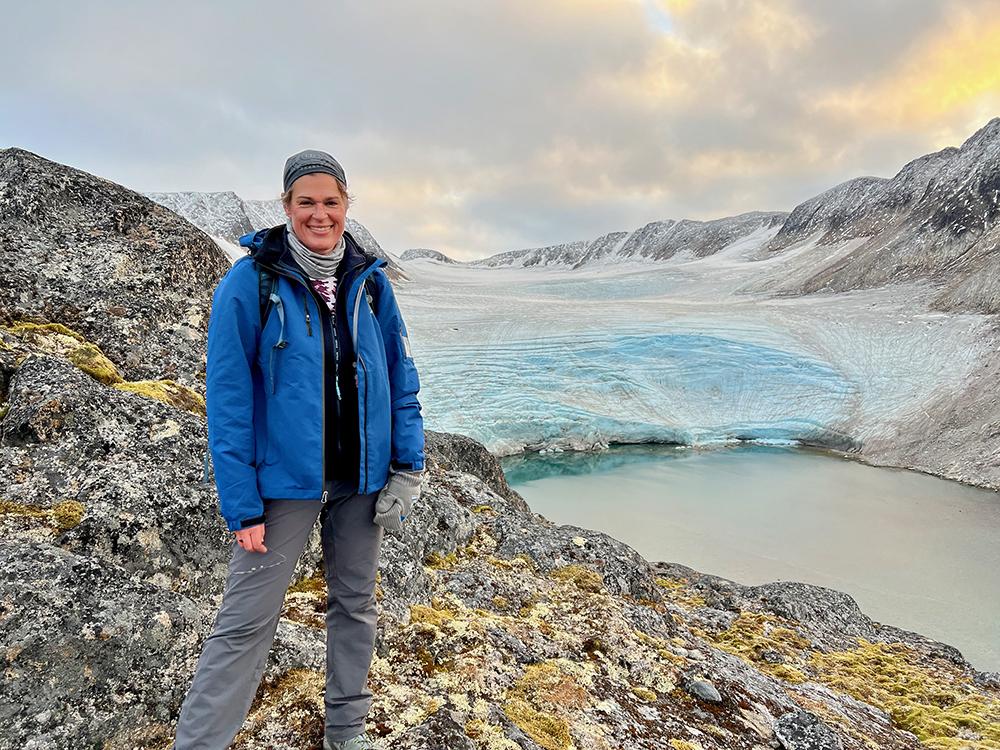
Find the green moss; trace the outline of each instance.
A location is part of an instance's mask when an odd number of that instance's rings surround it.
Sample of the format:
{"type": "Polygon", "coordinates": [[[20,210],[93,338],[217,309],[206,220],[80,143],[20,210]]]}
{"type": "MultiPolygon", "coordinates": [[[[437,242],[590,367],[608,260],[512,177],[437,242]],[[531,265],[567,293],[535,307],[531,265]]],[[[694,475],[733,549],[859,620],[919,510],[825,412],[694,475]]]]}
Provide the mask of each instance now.
{"type": "Polygon", "coordinates": [[[631,691],[638,697],[645,702],[655,702],[658,697],[656,693],[650,689],[640,686],[632,686],[631,691]]]}
{"type": "Polygon", "coordinates": [[[176,408],[205,416],[205,403],[204,398],[189,388],[170,380],[156,380],[154,381],[137,381],[116,383],[112,386],[119,390],[131,392],[166,403],[176,408]]]}
{"type": "Polygon", "coordinates": [[[568,750],[572,744],[567,721],[554,715],[536,710],[526,700],[515,698],[506,702],[503,707],[505,713],[528,737],[545,750],[568,750]]]}
{"type": "Polygon", "coordinates": [[[115,366],[95,344],[87,343],[70,351],[66,357],[82,371],[100,382],[109,385],[120,383],[124,380],[115,366]]]}
{"type": "Polygon", "coordinates": [[[457,564],[458,560],[457,552],[453,551],[445,555],[442,555],[436,551],[429,554],[425,559],[424,564],[433,569],[451,569],[457,564]]]}
{"type": "Polygon", "coordinates": [[[456,618],[456,613],[450,609],[444,608],[436,608],[418,604],[415,604],[410,606],[410,619],[411,623],[425,623],[440,628],[452,621],[456,618]]]}
{"type": "Polygon", "coordinates": [[[700,744],[677,739],[670,739],[669,744],[672,750],[703,750],[700,744]]]}
{"type": "Polygon", "coordinates": [[[777,652],[786,661],[800,662],[804,657],[803,652],[811,647],[811,643],[790,627],[788,622],[768,614],[744,611],[733,621],[728,629],[715,635],[704,633],[698,633],[722,649],[742,658],[768,674],[792,682],[802,682],[806,679],[804,674],[793,666],[783,663],[772,663],[762,657],[768,652],[777,652]]]}
{"type": "Polygon", "coordinates": [[[571,582],[583,591],[595,593],[601,591],[603,584],[603,578],[599,573],[579,565],[566,565],[552,570],[551,575],[555,579],[567,582],[571,582]]]}
{"type": "Polygon", "coordinates": [[[325,577],[322,570],[316,570],[310,575],[298,581],[289,587],[288,593],[305,593],[326,595],[327,591],[327,587],[325,577]]]}
{"type": "Polygon", "coordinates": [[[812,664],[820,681],[884,710],[898,726],[914,734],[929,747],[941,750],[991,750],[1000,747],[1000,701],[975,691],[964,674],[944,665],[931,669],[918,665],[918,654],[902,644],[871,643],[862,639],[857,649],[826,654],[818,652],[812,656],[812,664]]]}
{"type": "Polygon", "coordinates": [[[58,334],[71,337],[84,344],[89,343],[82,335],[63,325],[58,323],[43,323],[19,322],[9,326],[0,326],[4,330],[14,335],[20,336],[34,334],[44,335],[49,334],[58,334]]]}
{"type": "Polygon", "coordinates": [[[666,597],[671,601],[687,609],[705,606],[705,599],[700,595],[689,591],[689,581],[682,578],[672,578],[658,577],[655,581],[658,586],[663,589],[666,597]]]}
{"type": "Polygon", "coordinates": [[[590,698],[586,690],[561,668],[558,661],[547,661],[528,666],[515,685],[508,693],[503,704],[504,713],[526,734],[536,743],[547,750],[565,750],[572,745],[568,721],[558,714],[569,709],[581,709],[590,706],[590,698]]]}
{"type": "Polygon", "coordinates": [[[4,418],[8,412],[10,407],[9,402],[4,402],[6,403],[0,404],[0,421],[4,418]]]}
{"type": "Polygon", "coordinates": [[[51,514],[57,529],[62,532],[67,531],[79,525],[83,518],[85,513],[85,509],[82,503],[74,500],[66,500],[55,505],[52,509],[51,514]]]}
{"type": "Polygon", "coordinates": [[[18,516],[30,518],[49,518],[52,512],[47,509],[35,506],[22,504],[7,500],[0,499],[0,515],[5,515],[18,516]]]}
{"type": "Polygon", "coordinates": [[[81,521],[85,512],[84,506],[76,500],[69,500],[58,503],[50,509],[0,499],[0,515],[13,516],[44,520],[61,532],[76,527],[81,521]]]}

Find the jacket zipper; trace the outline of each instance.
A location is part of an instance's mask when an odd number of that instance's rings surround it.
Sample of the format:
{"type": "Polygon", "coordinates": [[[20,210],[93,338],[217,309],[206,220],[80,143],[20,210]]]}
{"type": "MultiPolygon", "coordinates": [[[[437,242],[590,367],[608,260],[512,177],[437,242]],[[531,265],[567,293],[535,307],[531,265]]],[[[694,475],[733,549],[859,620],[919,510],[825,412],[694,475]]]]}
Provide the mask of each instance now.
{"type": "MultiPolygon", "coordinates": [[[[326,504],[328,497],[328,491],[326,487],[326,431],[325,426],[326,376],[325,342],[324,337],[320,335],[322,371],[321,394],[321,484],[322,490],[321,503],[326,504]]],[[[275,266],[270,266],[266,264],[260,264],[279,274],[293,279],[305,287],[308,295],[315,299],[315,292],[306,280],[292,269],[279,264],[275,266]]],[[[309,320],[308,303],[304,301],[308,335],[312,335],[309,320]]]]}
{"type": "MultiPolygon", "coordinates": [[[[367,369],[357,350],[357,331],[358,311],[361,293],[367,295],[364,279],[355,302],[353,321],[352,339],[355,355],[354,369],[357,370],[357,363],[360,359],[365,376],[366,384],[364,404],[365,412],[363,431],[365,435],[364,464],[364,485],[367,490],[368,476],[367,423],[367,369]]],[[[321,441],[322,451],[322,484],[323,490],[321,501],[325,504],[329,495],[326,486],[326,435],[325,422],[326,378],[325,337],[320,336],[322,356],[322,383],[321,387],[322,403],[321,441]]],[[[305,287],[310,296],[319,304],[324,302],[318,299],[316,293],[308,282],[294,270],[281,264],[274,266],[262,263],[261,265],[296,281],[305,287]]],[[[335,294],[335,313],[340,307],[341,287],[350,285],[345,283],[352,272],[364,264],[364,260],[353,266],[345,272],[335,294]]],[[[335,355],[339,367],[339,343],[334,315],[330,315],[334,335],[335,355]]],[[[340,414],[339,372],[335,372],[335,382],[337,399],[338,419],[340,414]]],[[[305,303],[306,320],[308,335],[312,335],[308,307],[305,303]]],[[[340,449],[340,426],[338,422],[338,449],[340,449]]],[[[365,270],[376,268],[377,260],[365,270]]]]}

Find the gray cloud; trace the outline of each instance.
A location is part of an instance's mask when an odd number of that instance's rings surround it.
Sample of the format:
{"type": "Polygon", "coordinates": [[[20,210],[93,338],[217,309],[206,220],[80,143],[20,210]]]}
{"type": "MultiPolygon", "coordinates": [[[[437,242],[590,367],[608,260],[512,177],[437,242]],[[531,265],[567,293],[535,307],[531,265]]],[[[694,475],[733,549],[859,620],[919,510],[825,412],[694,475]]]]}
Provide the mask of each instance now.
{"type": "MultiPolygon", "coordinates": [[[[906,160],[937,147],[940,134],[979,126],[961,106],[914,126],[877,124],[877,115],[830,105],[831,97],[876,90],[946,26],[960,6],[945,0],[828,3],[704,0],[675,11],[651,12],[659,0],[512,1],[344,2],[261,3],[25,3],[5,11],[9,30],[0,65],[7,72],[0,108],[0,145],[19,145],[143,190],[234,190],[248,197],[273,197],[285,155],[306,146],[326,148],[342,159],[359,200],[354,212],[390,250],[431,246],[465,259],[501,250],[579,239],[664,218],[704,218],[756,209],[784,209],[856,173],[893,174],[906,160]]],[[[962,12],[986,15],[987,5],[961,4],[962,12]]]]}

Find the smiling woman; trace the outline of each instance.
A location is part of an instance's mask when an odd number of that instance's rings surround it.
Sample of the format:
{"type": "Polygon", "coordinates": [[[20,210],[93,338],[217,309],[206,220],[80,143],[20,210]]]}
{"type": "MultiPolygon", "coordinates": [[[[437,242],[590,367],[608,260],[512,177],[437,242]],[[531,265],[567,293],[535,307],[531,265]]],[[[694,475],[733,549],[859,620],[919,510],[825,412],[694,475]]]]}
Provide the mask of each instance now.
{"type": "Polygon", "coordinates": [[[329,253],[340,241],[345,227],[346,213],[350,203],[350,197],[340,181],[326,173],[312,173],[298,178],[289,189],[282,194],[281,198],[293,232],[309,250],[321,254],[329,253]]]}
{"type": "Polygon", "coordinates": [[[399,532],[420,490],[424,458],[418,379],[401,316],[382,259],[367,254],[344,229],[349,201],[343,167],[322,151],[302,151],[286,160],[282,195],[288,222],[241,239],[251,253],[237,262],[215,290],[208,333],[206,391],[209,439],[222,514],[235,536],[229,574],[215,628],[205,644],[177,725],[175,750],[227,747],[244,721],[262,675],[290,578],[315,523],[319,517],[328,597],[324,750],[376,750],[364,729],[373,694],[366,687],[376,634],[375,580],[383,529],[399,532]]]}

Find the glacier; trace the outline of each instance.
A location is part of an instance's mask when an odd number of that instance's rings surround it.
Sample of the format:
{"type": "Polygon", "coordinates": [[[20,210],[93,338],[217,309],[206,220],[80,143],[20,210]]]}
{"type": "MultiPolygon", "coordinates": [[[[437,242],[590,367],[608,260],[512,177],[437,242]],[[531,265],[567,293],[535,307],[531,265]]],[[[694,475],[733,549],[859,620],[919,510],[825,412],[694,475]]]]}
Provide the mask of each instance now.
{"type": "Polygon", "coordinates": [[[927,306],[937,289],[920,281],[873,289],[782,298],[754,288],[771,274],[788,274],[789,260],[759,260],[758,250],[775,235],[773,228],[740,239],[708,258],[675,257],[669,265],[637,260],[590,268],[486,268],[415,258],[404,264],[408,280],[395,285],[421,377],[421,401],[428,428],[471,435],[502,456],[526,450],[594,449],[617,443],[659,442],[701,446],[742,441],[814,445],[849,451],[876,437],[891,439],[895,426],[944,393],[960,391],[971,370],[992,351],[983,330],[990,324],[987,315],[935,312],[927,306]]]}

